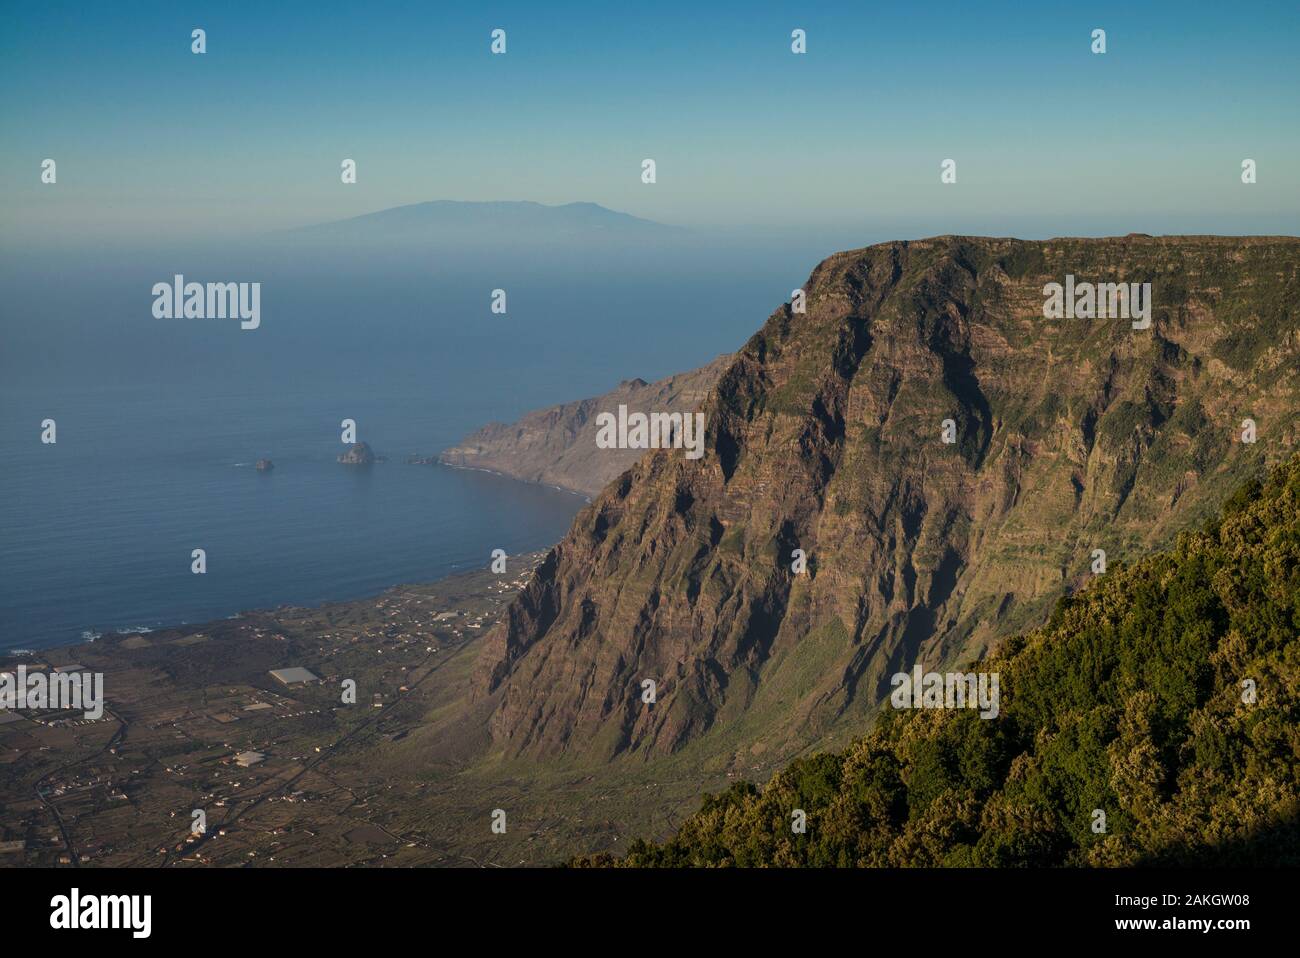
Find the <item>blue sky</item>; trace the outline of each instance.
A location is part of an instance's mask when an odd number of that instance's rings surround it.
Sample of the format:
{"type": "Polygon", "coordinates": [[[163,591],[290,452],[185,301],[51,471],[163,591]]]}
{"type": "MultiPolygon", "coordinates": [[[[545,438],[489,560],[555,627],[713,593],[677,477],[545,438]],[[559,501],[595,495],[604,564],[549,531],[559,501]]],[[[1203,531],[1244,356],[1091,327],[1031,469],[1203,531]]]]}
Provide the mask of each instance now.
{"type": "Polygon", "coordinates": [[[100,5],[8,4],[0,14],[0,221],[5,242],[55,237],[224,235],[311,223],[427,199],[529,199],[549,203],[591,201],[652,219],[704,228],[851,228],[860,223],[922,223],[988,233],[1017,218],[1057,225],[1051,232],[1087,232],[1090,222],[1122,223],[1146,231],[1295,232],[1300,212],[1300,5],[1293,3],[851,4],[640,4],[152,4],[124,2],[100,5]],[[339,184],[339,163],[347,156],[358,161],[358,184],[339,184]],[[939,163],[949,156],[958,162],[958,184],[939,184],[939,163]],[[1248,156],[1258,162],[1258,184],[1240,184],[1240,162],[1248,156]],[[58,185],[39,184],[40,161],[58,160],[58,185]],[[490,55],[489,31],[507,29],[508,54],[490,55]],[[807,30],[808,54],[790,53],[790,30],[807,30]],[[208,53],[190,53],[190,30],[207,30],[208,53]],[[639,182],[644,157],[657,160],[658,183],[639,182]],[[1107,53],[1090,53],[1090,31],[1107,30],[1107,53]]]}

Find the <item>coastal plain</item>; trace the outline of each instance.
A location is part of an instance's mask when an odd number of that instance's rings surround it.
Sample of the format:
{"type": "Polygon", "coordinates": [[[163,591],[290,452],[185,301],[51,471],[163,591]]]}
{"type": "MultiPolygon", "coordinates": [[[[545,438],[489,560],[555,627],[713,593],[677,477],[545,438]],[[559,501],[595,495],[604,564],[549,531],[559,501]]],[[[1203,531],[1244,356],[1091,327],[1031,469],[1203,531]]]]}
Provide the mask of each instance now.
{"type": "Polygon", "coordinates": [[[477,570],[429,584],[400,586],[370,599],[244,613],[229,619],[142,634],[119,635],[0,660],[0,670],[74,665],[104,673],[106,708],[98,721],[72,711],[6,711],[0,724],[0,866],[461,866],[549,865],[581,850],[613,849],[631,829],[661,833],[696,806],[700,780],[689,774],[668,786],[648,769],[607,782],[579,766],[523,771],[493,756],[486,726],[465,705],[481,638],[544,557],[539,553],[511,557],[506,575],[477,570]],[[305,667],[318,680],[285,685],[271,671],[305,667]],[[492,812],[506,811],[506,833],[492,832],[492,812]],[[344,682],[356,682],[355,703],[344,704],[344,682]]]}

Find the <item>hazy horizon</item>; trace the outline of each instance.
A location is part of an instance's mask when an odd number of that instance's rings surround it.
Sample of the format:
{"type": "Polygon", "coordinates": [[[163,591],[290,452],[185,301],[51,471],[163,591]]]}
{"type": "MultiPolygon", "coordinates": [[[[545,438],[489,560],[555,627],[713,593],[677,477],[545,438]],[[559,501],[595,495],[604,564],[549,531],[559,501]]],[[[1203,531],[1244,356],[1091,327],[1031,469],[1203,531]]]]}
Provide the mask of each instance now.
{"type": "Polygon", "coordinates": [[[705,230],[767,231],[795,236],[902,238],[953,232],[1024,236],[1141,232],[1294,233],[1300,226],[1300,185],[1290,161],[1300,150],[1300,106],[1288,92],[1300,58],[1292,41],[1300,16],[1294,4],[1253,4],[1248,16],[1212,7],[1161,2],[1140,8],[1111,3],[1057,9],[939,4],[919,23],[906,10],[744,8],[745,16],[676,3],[611,11],[586,3],[546,12],[511,3],[480,11],[409,8],[388,17],[295,4],[183,10],[147,3],[131,15],[58,3],[5,11],[0,32],[0,214],[8,247],[226,239],[325,222],[429,200],[591,202],[653,221],[705,230]],[[42,184],[39,165],[48,157],[58,162],[58,184],[42,184]],[[1245,157],[1258,163],[1258,181],[1246,187],[1238,177],[1245,157]],[[939,183],[941,161],[958,162],[957,183],[939,183]],[[642,159],[656,159],[657,183],[640,182],[642,159]],[[791,31],[806,30],[807,53],[791,54],[791,31]],[[506,54],[490,53],[490,32],[507,32],[506,54]],[[1090,52],[1090,32],[1107,30],[1106,53],[1090,52]],[[194,28],[206,30],[206,54],[190,53],[194,28]],[[356,183],[339,182],[344,158],[357,162],[356,183]]]}

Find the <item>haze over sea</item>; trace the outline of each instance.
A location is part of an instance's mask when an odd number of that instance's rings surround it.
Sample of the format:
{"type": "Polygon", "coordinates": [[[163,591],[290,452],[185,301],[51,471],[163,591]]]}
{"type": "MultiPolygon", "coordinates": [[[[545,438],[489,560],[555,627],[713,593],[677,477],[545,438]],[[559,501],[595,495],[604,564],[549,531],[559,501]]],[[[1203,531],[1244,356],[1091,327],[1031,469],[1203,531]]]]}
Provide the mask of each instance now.
{"type": "MultiPolygon", "coordinates": [[[[256,608],[359,598],[404,582],[427,581],[486,563],[495,547],[514,555],[559,541],[582,499],[480,473],[406,464],[409,454],[434,454],[488,421],[511,421],[535,408],[597,395],[636,375],[650,380],[695,367],[741,346],[820,259],[836,250],[957,229],[1029,237],[1051,235],[1052,225],[1034,220],[876,222],[865,228],[716,233],[671,229],[588,204],[430,203],[305,230],[201,244],[91,240],[3,244],[0,267],[0,649],[35,648],[79,641],[87,634],[204,621],[256,608]],[[236,319],[154,319],[152,286],[178,275],[195,282],[261,282],[261,327],[242,331],[236,319]],[[390,460],[367,469],[339,465],[340,422],[355,419],[359,438],[390,460]],[[207,574],[189,572],[194,548],[207,550],[207,574]],[[56,420],[58,443],[40,443],[40,423],[56,420]],[[508,293],[507,314],[490,313],[492,290],[508,293]],[[261,456],[275,461],[270,476],[252,469],[261,456]]],[[[1129,222],[1074,220],[1078,232],[1123,233],[1129,222]]],[[[1202,224],[1146,217],[1152,229],[1195,231],[1202,224]]]]}
{"type": "Polygon", "coordinates": [[[633,375],[650,379],[695,366],[738,346],[788,292],[791,269],[773,271],[770,258],[718,258],[635,246],[596,253],[581,242],[550,244],[549,250],[431,246],[356,249],[346,240],[308,249],[276,240],[227,249],[89,249],[10,255],[0,269],[5,346],[0,363],[0,487],[0,649],[49,647],[105,632],[201,622],[256,608],[354,598],[488,564],[495,547],[512,555],[555,544],[584,501],[576,495],[482,473],[407,464],[409,454],[433,454],[489,420],[509,421],[530,409],[601,393],[633,375]],[[150,288],[179,272],[192,281],[261,281],[261,328],[241,331],[237,320],[155,320],[150,288]],[[340,465],[340,422],[355,419],[359,437],[389,461],[366,468],[340,465]],[[489,312],[491,289],[508,289],[508,314],[489,312]],[[206,549],[207,574],[191,574],[191,550],[206,549]],[[57,444],[40,443],[40,422],[57,422],[57,444]],[[261,475],[252,466],[261,456],[273,459],[275,471],[261,475]]]}

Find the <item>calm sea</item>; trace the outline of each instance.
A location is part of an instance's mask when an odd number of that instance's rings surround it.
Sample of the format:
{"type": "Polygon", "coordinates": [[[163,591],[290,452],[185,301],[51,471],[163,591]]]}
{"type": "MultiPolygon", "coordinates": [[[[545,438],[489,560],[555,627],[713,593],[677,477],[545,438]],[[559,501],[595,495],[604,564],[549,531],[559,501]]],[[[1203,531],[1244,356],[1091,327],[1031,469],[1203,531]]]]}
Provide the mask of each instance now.
{"type": "Polygon", "coordinates": [[[558,542],[584,500],[574,495],[475,472],[406,464],[408,455],[435,453],[489,420],[508,421],[533,408],[597,394],[634,375],[651,379],[701,364],[742,344],[791,287],[773,268],[774,257],[719,264],[694,254],[689,262],[656,262],[639,255],[598,263],[589,255],[499,258],[348,256],[335,261],[266,252],[100,251],[6,256],[0,271],[0,649],[46,647],[105,632],[205,621],[250,609],[362,597],[399,583],[430,580],[489,563],[493,548],[516,554],[558,542]],[[195,281],[262,281],[260,329],[241,331],[236,321],[153,319],[151,285],[178,272],[195,281]],[[341,420],[355,419],[360,437],[390,461],[362,469],[338,464],[341,420]],[[490,292],[499,286],[509,291],[507,315],[489,313],[490,292]],[[192,549],[206,550],[207,574],[191,574],[192,549]],[[57,422],[57,444],[40,443],[40,423],[57,422]],[[260,456],[274,460],[274,472],[260,475],[252,466],[260,456]]]}
{"type": "Polygon", "coordinates": [[[442,420],[412,397],[380,396],[355,414],[369,443],[391,460],[365,468],[338,465],[338,415],[328,398],[287,392],[274,397],[198,392],[163,401],[152,387],[83,388],[42,404],[29,396],[7,397],[8,408],[27,429],[6,428],[0,442],[7,494],[0,503],[4,548],[0,553],[0,648],[32,648],[76,641],[97,633],[203,621],[254,608],[366,596],[398,583],[435,579],[472,566],[486,567],[493,547],[514,555],[557,542],[584,501],[577,496],[478,472],[405,464],[407,453],[435,449],[448,434],[442,420]],[[32,442],[33,429],[50,411],[54,405],[59,441],[52,446],[32,442]],[[206,550],[207,574],[191,573],[191,551],[206,550]],[[252,466],[260,455],[273,458],[275,471],[259,474],[252,466]]]}

